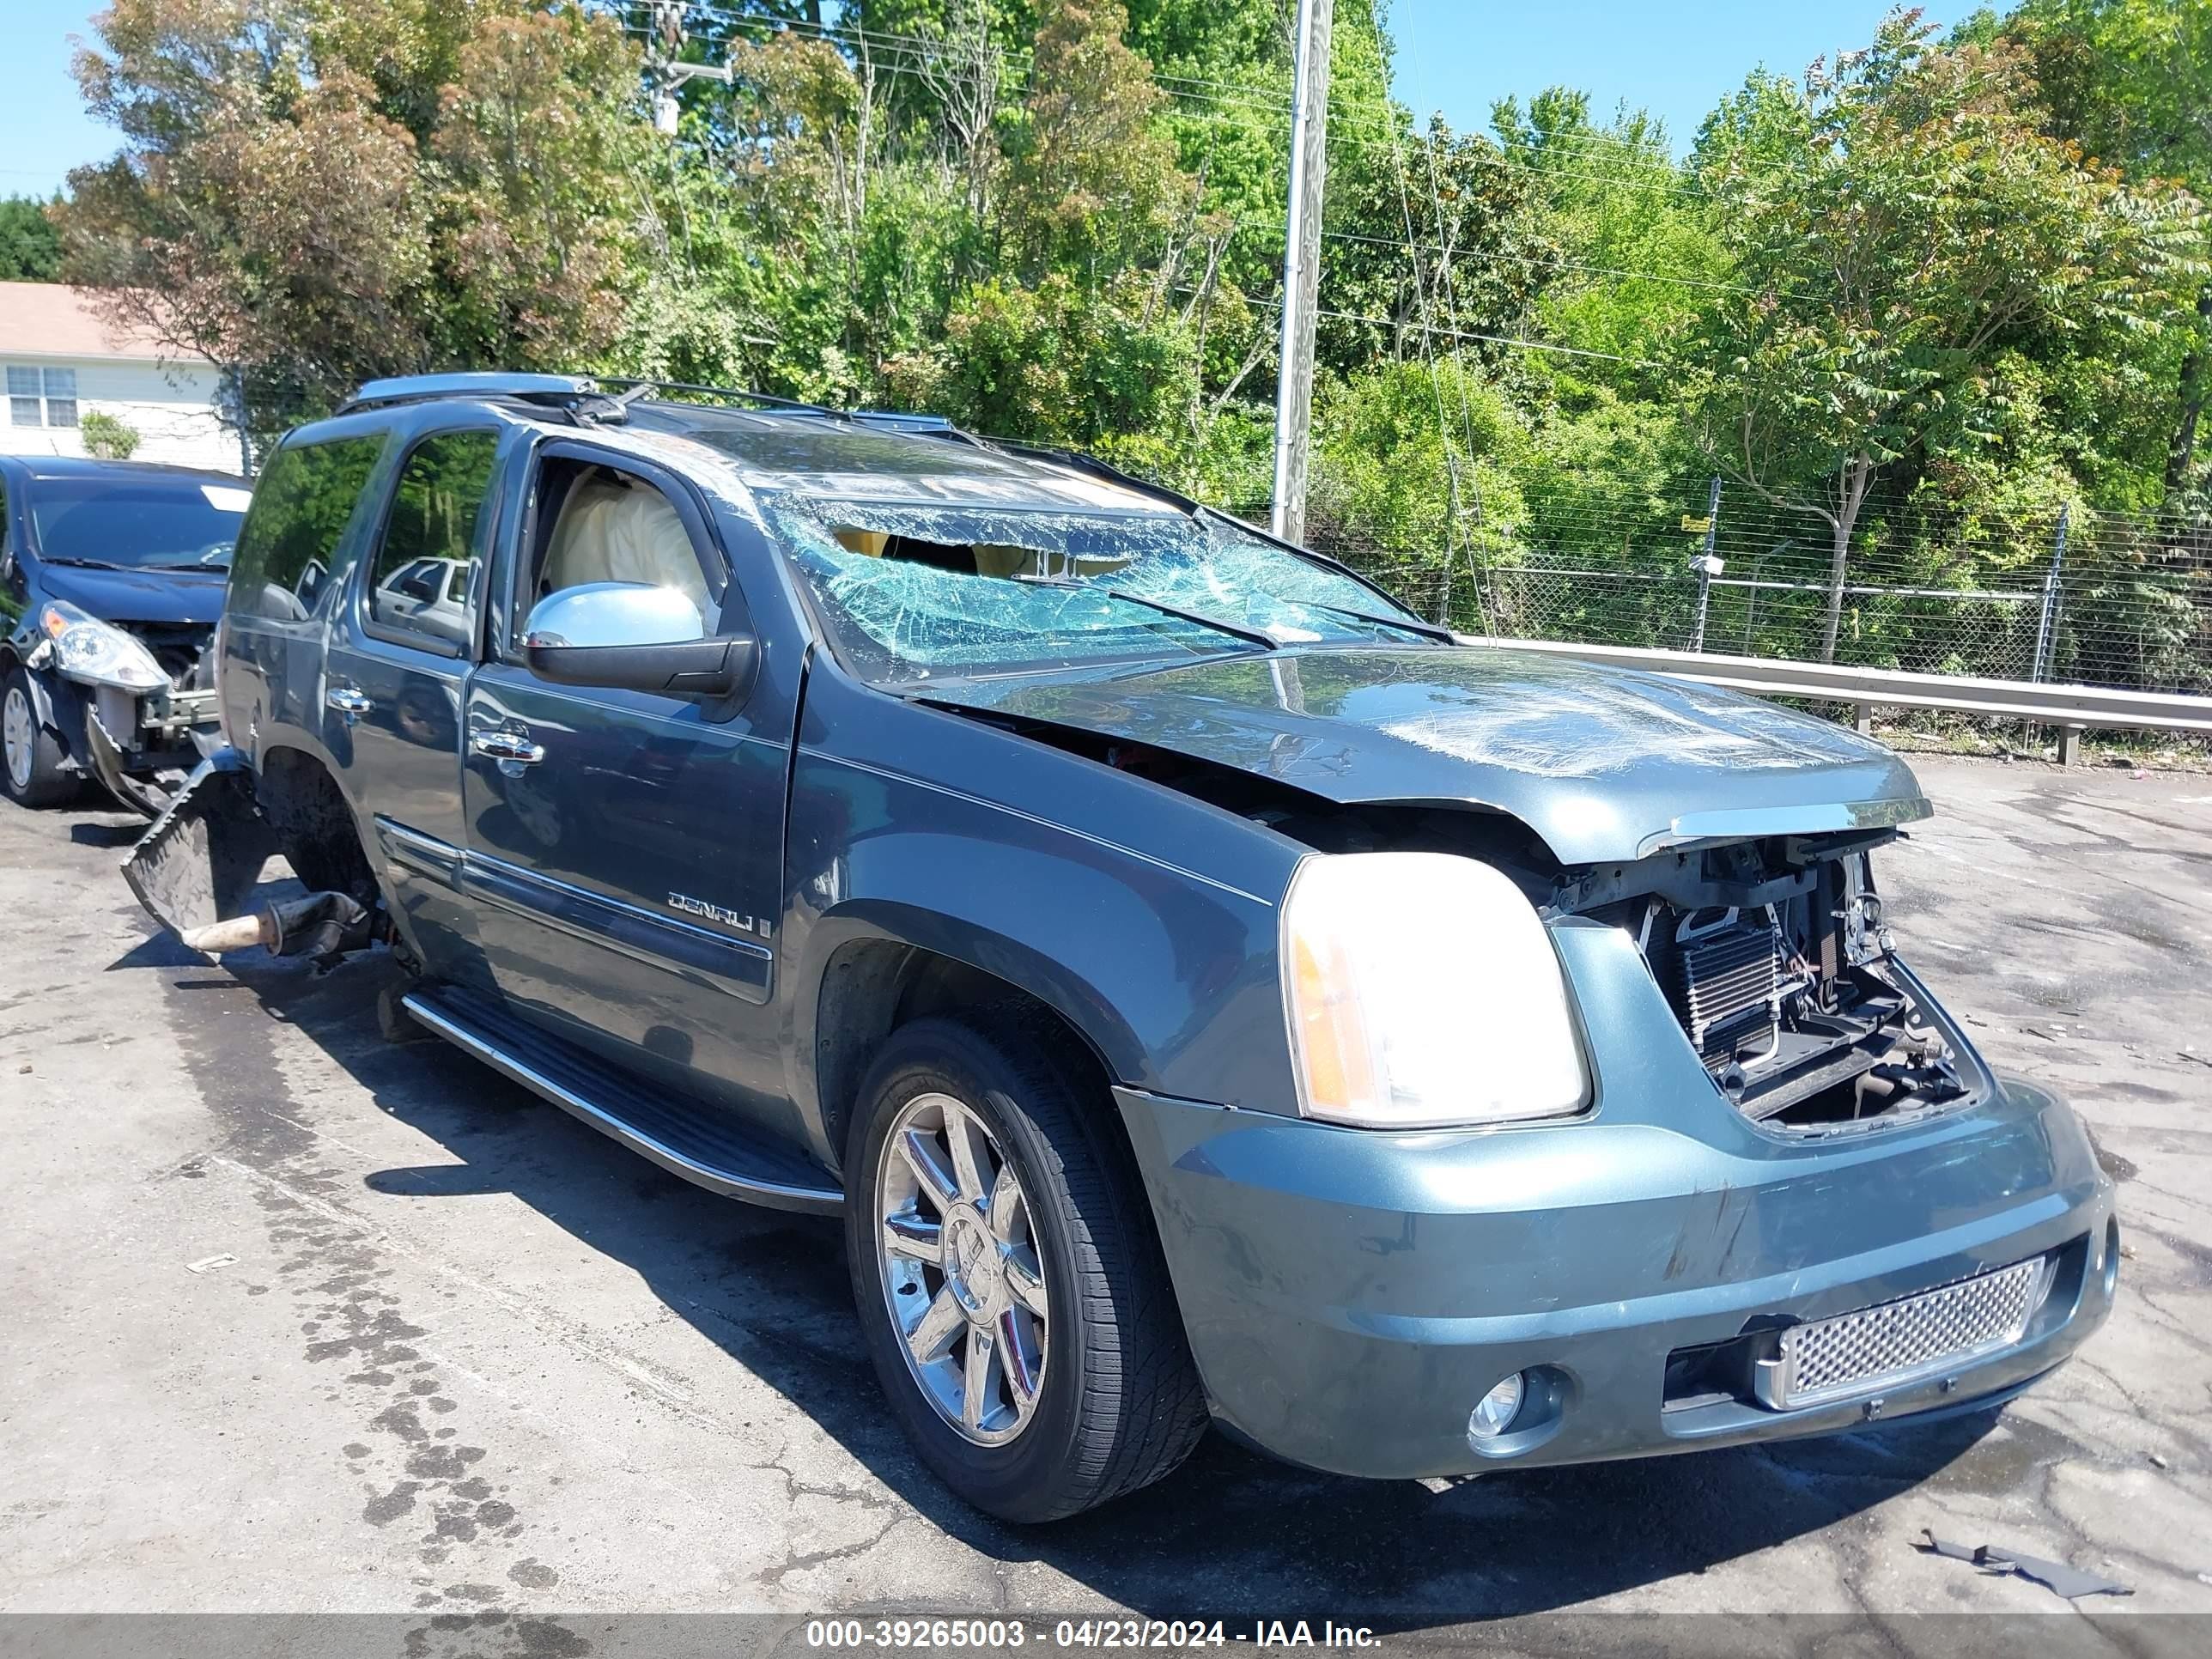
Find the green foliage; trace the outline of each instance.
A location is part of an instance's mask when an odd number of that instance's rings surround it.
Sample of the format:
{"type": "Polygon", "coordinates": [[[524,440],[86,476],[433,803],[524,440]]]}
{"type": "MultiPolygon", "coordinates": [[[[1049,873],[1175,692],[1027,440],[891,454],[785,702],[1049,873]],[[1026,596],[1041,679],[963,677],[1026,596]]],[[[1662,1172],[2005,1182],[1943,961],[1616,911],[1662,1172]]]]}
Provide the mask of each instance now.
{"type": "Polygon", "coordinates": [[[47,205],[28,197],[12,196],[0,199],[0,281],[49,283],[59,279],[61,263],[60,240],[47,213],[47,205]]]}
{"type": "Polygon", "coordinates": [[[1849,551],[1869,494],[1879,477],[1941,477],[1944,461],[2008,450],[2011,464],[2048,458],[2059,441],[2035,419],[2044,400],[2021,365],[2063,363],[2081,339],[2155,334],[2179,323],[2203,272],[2192,203],[2175,192],[2134,187],[2040,130],[2026,56],[2005,41],[1937,46],[1913,13],[1887,19],[1870,47],[1809,70],[1802,91],[1759,77],[1706,125],[1695,161],[1698,179],[1718,204],[1736,284],[1717,298],[1694,358],[1704,386],[1698,430],[1714,465],[1772,502],[1823,520],[1830,532],[1829,601],[1821,654],[1834,655],[1849,551]]]}
{"type": "Polygon", "coordinates": [[[118,417],[99,410],[86,410],[81,415],[79,433],[86,453],[99,459],[128,460],[138,447],[142,438],[136,428],[118,417]]]}
{"type": "MultiPolygon", "coordinates": [[[[112,312],[241,375],[264,436],[374,374],[489,364],[605,369],[860,405],[921,407],[1013,438],[1076,446],[1251,515],[1267,510],[1292,67],[1289,0],[775,0],[685,9],[678,56],[729,75],[684,82],[672,141],[650,126],[647,63],[620,32],[655,15],[612,0],[115,0],[79,77],[125,147],[55,210],[70,276],[103,287],[112,312]]],[[[1929,586],[2030,581],[2048,544],[1996,526],[2201,500],[2209,471],[2197,431],[2212,382],[2212,265],[2200,204],[2212,191],[2212,0],[2024,0],[1938,38],[1911,12],[1802,78],[1754,72],[1703,122],[1686,161],[1650,117],[1558,86],[1498,104],[1487,132],[1458,131],[1394,98],[1385,7],[1340,4],[1334,33],[1311,532],[1395,574],[1420,603],[1468,622],[1477,568],[1502,611],[1554,569],[1616,574],[1644,635],[1680,636],[1687,536],[1715,471],[1729,477],[1729,556],[1818,561],[1831,587],[1716,617],[1745,647],[1850,649],[1866,661],[1911,659],[1912,618],[1844,606],[1847,567],[1929,586]]],[[[2169,557],[2133,544],[2098,592],[2164,606],[2142,650],[2171,658],[2187,622],[2169,557]]],[[[47,225],[36,204],[0,210],[0,261],[47,225]]]]}
{"type": "Polygon", "coordinates": [[[489,362],[531,366],[589,361],[617,338],[637,229],[635,168],[650,139],[638,118],[637,59],[609,19],[520,0],[118,0],[96,20],[100,48],[80,52],[76,69],[89,107],[123,134],[125,147],[111,161],[73,173],[71,200],[56,210],[71,279],[105,289],[108,312],[187,354],[240,374],[254,428],[265,433],[320,410],[368,375],[489,362]]]}

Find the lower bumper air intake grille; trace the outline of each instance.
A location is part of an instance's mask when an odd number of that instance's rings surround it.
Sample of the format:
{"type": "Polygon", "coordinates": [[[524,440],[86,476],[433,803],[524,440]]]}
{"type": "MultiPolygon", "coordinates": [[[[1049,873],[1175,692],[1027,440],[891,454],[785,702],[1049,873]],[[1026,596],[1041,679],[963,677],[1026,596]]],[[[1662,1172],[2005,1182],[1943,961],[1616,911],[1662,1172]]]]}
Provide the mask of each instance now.
{"type": "Polygon", "coordinates": [[[1899,1300],[1788,1328],[1781,1334],[1778,1357],[1758,1364],[1755,1389],[1762,1403],[1777,1409],[1795,1409],[1939,1375],[2016,1343],[2042,1301],[2050,1282],[2050,1258],[2039,1257],[1899,1300]]]}

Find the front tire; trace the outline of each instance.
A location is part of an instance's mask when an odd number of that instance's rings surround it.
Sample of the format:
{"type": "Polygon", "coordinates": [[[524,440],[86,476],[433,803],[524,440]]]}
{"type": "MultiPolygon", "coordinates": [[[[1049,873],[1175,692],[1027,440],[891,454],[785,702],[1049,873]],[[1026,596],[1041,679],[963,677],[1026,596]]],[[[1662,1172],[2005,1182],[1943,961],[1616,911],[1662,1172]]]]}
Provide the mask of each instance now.
{"type": "Polygon", "coordinates": [[[61,804],[73,797],[80,787],[80,779],[63,769],[64,757],[58,739],[38,720],[38,705],[27,672],[19,665],[9,672],[0,691],[0,791],[21,806],[36,809],[61,804]]]}
{"type": "Polygon", "coordinates": [[[1198,1443],[1207,1419],[1142,1189],[1105,1092],[1056,1060],[1048,1034],[1012,1013],[981,1029],[945,1018],[918,1020],[894,1032],[861,1088],[848,1158],[847,1249],[863,1333],[891,1406],[923,1460],[963,1499],[1002,1519],[1029,1523],[1065,1517],[1131,1492],[1172,1471],[1198,1443]]]}

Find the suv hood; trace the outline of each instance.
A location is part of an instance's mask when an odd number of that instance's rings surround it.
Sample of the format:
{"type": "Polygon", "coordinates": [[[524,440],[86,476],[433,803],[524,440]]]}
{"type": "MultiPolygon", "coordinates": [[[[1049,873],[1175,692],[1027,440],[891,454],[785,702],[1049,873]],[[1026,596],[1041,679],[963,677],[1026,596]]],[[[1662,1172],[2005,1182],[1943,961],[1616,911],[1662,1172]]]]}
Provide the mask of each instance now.
{"type": "Polygon", "coordinates": [[[228,570],[217,568],[161,570],[118,570],[42,561],[39,568],[39,582],[46,597],[74,604],[93,617],[107,622],[213,625],[221,617],[228,580],[228,570]]]}
{"type": "Polygon", "coordinates": [[[1898,824],[1930,815],[1911,770],[1886,748],[1833,724],[1741,695],[1670,678],[1495,647],[1434,646],[1289,651],[1134,671],[1115,667],[928,686],[923,700],[1117,737],[1249,772],[1338,803],[1455,803],[1502,811],[1528,824],[1564,865],[1625,861],[1693,842],[1898,824]]]}

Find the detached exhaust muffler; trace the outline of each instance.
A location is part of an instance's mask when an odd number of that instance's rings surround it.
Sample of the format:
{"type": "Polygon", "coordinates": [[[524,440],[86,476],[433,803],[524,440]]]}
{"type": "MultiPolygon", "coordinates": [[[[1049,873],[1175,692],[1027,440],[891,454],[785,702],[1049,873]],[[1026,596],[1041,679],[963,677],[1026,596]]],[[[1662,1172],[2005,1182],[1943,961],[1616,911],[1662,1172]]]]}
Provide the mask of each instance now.
{"type": "Polygon", "coordinates": [[[257,802],[255,776],[244,756],[226,747],[204,760],[126,857],[121,872],[143,908],[189,947],[210,956],[260,946],[278,956],[307,954],[325,959],[369,944],[377,918],[349,893],[324,891],[248,908],[254,890],[270,858],[281,851],[277,836],[257,802]]]}
{"type": "Polygon", "coordinates": [[[311,955],[324,958],[365,946],[370,940],[372,913],[346,893],[326,890],[286,901],[270,902],[254,911],[179,933],[185,946],[211,956],[260,946],[274,956],[311,955]]]}

